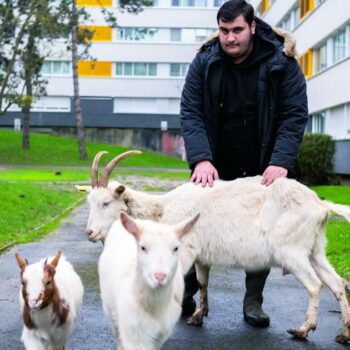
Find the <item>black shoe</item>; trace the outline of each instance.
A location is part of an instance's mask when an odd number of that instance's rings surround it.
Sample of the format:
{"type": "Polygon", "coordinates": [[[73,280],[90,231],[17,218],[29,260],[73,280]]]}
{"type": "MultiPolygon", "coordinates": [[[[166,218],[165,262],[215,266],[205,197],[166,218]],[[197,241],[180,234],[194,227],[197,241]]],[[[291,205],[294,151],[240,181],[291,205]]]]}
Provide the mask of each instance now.
{"type": "Polygon", "coordinates": [[[269,326],[270,324],[270,319],[268,315],[264,312],[260,304],[252,304],[254,305],[249,305],[245,306],[243,312],[245,321],[251,325],[255,327],[264,328],[269,326]]]}
{"type": "Polygon", "coordinates": [[[190,316],[195,312],[196,308],[196,304],[195,300],[191,297],[184,300],[182,306],[182,312],[181,317],[186,317],[190,316]]]}

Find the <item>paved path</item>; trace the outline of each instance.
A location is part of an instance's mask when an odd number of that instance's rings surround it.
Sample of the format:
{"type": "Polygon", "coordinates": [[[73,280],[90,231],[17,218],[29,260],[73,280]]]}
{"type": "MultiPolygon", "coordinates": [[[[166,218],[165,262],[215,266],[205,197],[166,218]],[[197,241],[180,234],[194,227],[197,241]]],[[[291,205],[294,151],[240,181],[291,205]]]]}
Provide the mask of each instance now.
{"type": "MultiPolygon", "coordinates": [[[[266,329],[255,329],[243,322],[241,310],[244,276],[243,272],[225,268],[212,268],[209,292],[210,314],[202,328],[188,327],[183,319],[179,322],[172,336],[166,344],[163,350],[197,349],[204,350],[208,349],[273,350],[289,349],[326,350],[350,349],[350,345],[344,346],[334,343],[334,337],[341,331],[341,319],[336,301],[327,289],[322,292],[318,329],[311,334],[308,341],[296,341],[285,331],[301,324],[304,320],[307,300],[306,292],[290,275],[282,277],[280,270],[273,270],[269,277],[265,291],[265,308],[271,317],[271,326],[266,329]]],[[[17,246],[0,256],[0,350],[12,350],[23,349],[20,340],[22,325],[19,309],[18,294],[20,284],[19,279],[19,271],[13,255],[17,250],[31,262],[36,261],[45,256],[54,254],[57,249],[61,249],[74,266],[82,278],[85,289],[84,301],[77,327],[67,345],[66,350],[108,350],[116,348],[114,340],[102,310],[98,288],[97,263],[102,246],[88,242],[83,234],[87,216],[87,206],[83,205],[66,218],[60,228],[40,242],[17,246]]]]}

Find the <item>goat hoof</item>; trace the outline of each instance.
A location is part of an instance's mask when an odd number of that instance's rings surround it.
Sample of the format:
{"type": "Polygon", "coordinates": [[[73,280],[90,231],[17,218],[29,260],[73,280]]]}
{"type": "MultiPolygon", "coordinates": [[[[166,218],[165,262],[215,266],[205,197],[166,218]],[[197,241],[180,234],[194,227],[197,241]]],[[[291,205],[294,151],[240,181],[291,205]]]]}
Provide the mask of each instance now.
{"type": "Polygon", "coordinates": [[[191,326],[195,326],[200,327],[203,325],[203,319],[202,315],[196,314],[196,313],[193,315],[187,320],[187,324],[191,326]]]}
{"type": "Polygon", "coordinates": [[[288,329],[290,330],[287,330],[288,333],[299,339],[306,339],[307,337],[307,332],[298,330],[288,329]]]}
{"type": "Polygon", "coordinates": [[[350,341],[350,337],[346,336],[342,335],[344,334],[339,334],[341,335],[338,335],[335,339],[336,342],[341,344],[345,344],[350,341]]]}

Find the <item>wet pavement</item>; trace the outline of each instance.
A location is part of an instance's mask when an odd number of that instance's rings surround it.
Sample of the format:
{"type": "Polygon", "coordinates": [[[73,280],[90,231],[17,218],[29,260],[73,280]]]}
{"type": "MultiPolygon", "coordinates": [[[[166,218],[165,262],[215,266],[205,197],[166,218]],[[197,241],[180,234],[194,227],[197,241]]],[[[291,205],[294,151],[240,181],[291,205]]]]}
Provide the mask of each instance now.
{"type": "MultiPolygon", "coordinates": [[[[282,277],[281,271],[275,268],[271,273],[266,284],[264,308],[271,318],[271,326],[266,329],[256,329],[244,323],[241,310],[244,291],[244,272],[224,267],[212,267],[209,289],[209,315],[202,328],[189,327],[183,318],[177,325],[171,337],[165,345],[163,350],[197,349],[204,350],[208,349],[273,350],[289,349],[312,350],[327,350],[350,349],[350,345],[339,345],[334,340],[335,336],[341,332],[341,318],[337,302],[327,288],[323,289],[320,307],[318,328],[309,337],[307,341],[295,340],[285,331],[290,328],[296,328],[302,323],[305,317],[307,301],[307,293],[299,283],[290,275],[282,277]]],[[[99,292],[97,270],[97,263],[103,245],[87,242],[84,232],[88,211],[85,203],[62,221],[61,227],[40,242],[21,245],[14,247],[0,256],[0,350],[10,350],[23,349],[20,339],[22,327],[22,323],[19,307],[18,295],[20,284],[18,267],[13,254],[18,251],[32,263],[46,256],[54,254],[57,249],[61,249],[81,277],[85,288],[83,304],[76,328],[67,345],[65,350],[104,350],[115,349],[115,341],[102,309],[99,292]]]]}

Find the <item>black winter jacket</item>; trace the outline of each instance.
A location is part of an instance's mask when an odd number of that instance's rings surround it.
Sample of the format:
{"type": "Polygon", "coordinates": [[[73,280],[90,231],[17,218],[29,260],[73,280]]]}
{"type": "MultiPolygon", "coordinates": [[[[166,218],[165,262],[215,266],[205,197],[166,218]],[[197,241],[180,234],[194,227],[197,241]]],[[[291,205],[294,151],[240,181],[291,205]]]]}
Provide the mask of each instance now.
{"type": "MultiPolygon", "coordinates": [[[[305,79],[295,58],[289,57],[283,53],[283,46],[284,38],[276,34],[269,25],[257,18],[257,25],[256,34],[260,40],[265,40],[275,46],[275,53],[259,64],[258,92],[257,96],[260,146],[260,164],[262,173],[268,165],[279,165],[289,170],[289,176],[296,176],[298,172],[297,158],[300,145],[308,118],[306,87],[305,79]]],[[[189,165],[192,170],[199,161],[208,160],[215,164],[218,132],[219,112],[222,97],[220,93],[221,80],[223,69],[223,59],[219,49],[219,39],[215,38],[202,46],[190,66],[182,93],[180,119],[189,165]]]]}

